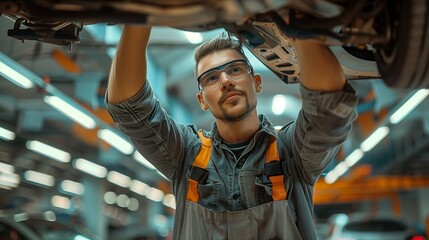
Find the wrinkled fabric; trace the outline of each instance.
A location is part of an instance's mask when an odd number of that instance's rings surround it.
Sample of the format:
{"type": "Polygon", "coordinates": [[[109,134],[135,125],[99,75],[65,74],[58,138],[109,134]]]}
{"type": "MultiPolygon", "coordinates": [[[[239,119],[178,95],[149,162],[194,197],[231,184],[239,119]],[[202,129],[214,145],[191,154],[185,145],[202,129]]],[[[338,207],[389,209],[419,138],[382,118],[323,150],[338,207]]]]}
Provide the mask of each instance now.
{"type": "Polygon", "coordinates": [[[180,239],[192,240],[207,239],[213,240],[228,239],[253,240],[285,239],[300,240],[301,237],[293,218],[287,200],[281,201],[273,201],[248,209],[237,211],[216,211],[204,207],[194,202],[186,202],[185,208],[184,227],[180,239]]]}
{"type": "MultiPolygon", "coordinates": [[[[313,188],[324,169],[335,156],[341,143],[345,140],[357,115],[355,107],[358,100],[351,85],[347,84],[342,92],[325,92],[311,91],[301,86],[301,94],[303,101],[303,106],[296,120],[285,125],[276,133],[272,124],[263,114],[259,115],[261,126],[238,160],[234,154],[222,141],[215,124],[205,135],[211,138],[212,146],[211,157],[207,167],[209,177],[205,183],[198,186],[200,197],[198,204],[214,211],[240,211],[271,202],[268,184],[261,175],[265,161],[265,153],[271,136],[277,136],[277,146],[285,175],[290,181],[288,190],[288,203],[292,217],[302,239],[317,239],[313,219],[313,188]]],[[[145,85],[135,96],[119,104],[111,104],[106,101],[108,111],[121,130],[128,136],[138,151],[171,181],[173,192],[176,198],[176,209],[173,238],[179,239],[184,230],[187,186],[187,179],[189,171],[201,145],[201,141],[194,125],[186,125],[175,122],[163,109],[153,93],[147,80],[145,85]]]]}

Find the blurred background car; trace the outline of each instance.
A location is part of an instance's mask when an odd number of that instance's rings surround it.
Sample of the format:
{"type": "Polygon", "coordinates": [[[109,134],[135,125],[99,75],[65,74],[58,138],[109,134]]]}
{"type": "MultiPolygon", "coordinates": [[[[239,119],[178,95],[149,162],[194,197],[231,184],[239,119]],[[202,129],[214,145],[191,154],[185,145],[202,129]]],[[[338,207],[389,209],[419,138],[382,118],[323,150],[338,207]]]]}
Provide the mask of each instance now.
{"type": "Polygon", "coordinates": [[[327,239],[330,240],[425,240],[426,237],[418,233],[401,220],[391,216],[349,216],[345,214],[335,214],[329,218],[329,226],[327,239]]]}

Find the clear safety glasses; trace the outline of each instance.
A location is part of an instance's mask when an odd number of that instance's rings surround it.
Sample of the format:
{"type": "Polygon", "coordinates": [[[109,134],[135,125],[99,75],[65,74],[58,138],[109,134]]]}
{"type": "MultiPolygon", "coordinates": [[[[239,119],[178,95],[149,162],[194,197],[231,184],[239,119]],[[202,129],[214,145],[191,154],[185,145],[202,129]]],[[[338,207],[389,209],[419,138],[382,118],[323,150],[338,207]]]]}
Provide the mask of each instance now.
{"type": "Polygon", "coordinates": [[[217,67],[208,70],[200,75],[197,79],[198,86],[200,90],[207,89],[211,89],[218,88],[221,83],[221,75],[224,71],[228,77],[232,80],[239,80],[244,78],[251,72],[251,68],[249,63],[244,59],[240,59],[238,60],[234,60],[217,67]]]}

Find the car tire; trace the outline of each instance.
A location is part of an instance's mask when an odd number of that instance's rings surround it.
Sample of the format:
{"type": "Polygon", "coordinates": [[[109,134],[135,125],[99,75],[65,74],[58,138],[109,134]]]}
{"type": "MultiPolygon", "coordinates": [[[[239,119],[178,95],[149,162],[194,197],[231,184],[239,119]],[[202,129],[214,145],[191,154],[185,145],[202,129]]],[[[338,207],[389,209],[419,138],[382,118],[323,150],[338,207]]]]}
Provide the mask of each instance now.
{"type": "Polygon", "coordinates": [[[390,87],[411,89],[424,88],[429,88],[429,2],[426,0],[398,0],[396,1],[389,1],[385,14],[381,14],[380,25],[380,29],[390,26],[388,31],[392,38],[390,44],[375,46],[376,50],[375,57],[379,71],[384,82],[390,87]]]}

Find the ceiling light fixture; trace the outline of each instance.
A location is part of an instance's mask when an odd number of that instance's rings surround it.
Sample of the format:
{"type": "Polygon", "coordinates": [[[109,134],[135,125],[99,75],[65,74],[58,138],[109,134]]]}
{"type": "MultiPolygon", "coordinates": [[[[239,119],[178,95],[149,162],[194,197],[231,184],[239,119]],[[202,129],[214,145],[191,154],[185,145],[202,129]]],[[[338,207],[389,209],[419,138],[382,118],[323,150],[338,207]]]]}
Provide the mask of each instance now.
{"type": "Polygon", "coordinates": [[[149,199],[156,202],[161,202],[163,200],[164,196],[164,192],[156,188],[152,187],[151,188],[147,194],[145,196],[149,199]]]}
{"type": "Polygon", "coordinates": [[[5,140],[10,141],[15,139],[15,133],[6,129],[2,127],[0,127],[0,138],[4,139],[5,140]]]}
{"type": "Polygon", "coordinates": [[[130,184],[131,180],[131,178],[121,173],[114,171],[109,171],[109,172],[107,175],[107,180],[112,183],[125,188],[128,188],[130,184]]]}
{"type": "Polygon", "coordinates": [[[364,152],[360,149],[357,149],[351,153],[348,157],[346,157],[344,161],[348,167],[350,167],[354,165],[356,163],[364,156],[364,152]]]}
{"type": "Polygon", "coordinates": [[[202,40],[202,35],[198,32],[193,32],[185,31],[184,33],[188,41],[193,44],[197,44],[201,43],[203,39],[202,40]]]}
{"type": "Polygon", "coordinates": [[[73,166],[77,169],[81,171],[96,177],[101,178],[105,178],[107,174],[107,169],[104,167],[90,161],[82,158],[79,158],[74,161],[73,162],[73,166]]]}
{"type": "Polygon", "coordinates": [[[144,196],[150,192],[151,187],[148,185],[138,180],[132,180],[130,185],[129,188],[132,191],[140,195],[144,196]]]}
{"type": "Polygon", "coordinates": [[[71,156],[69,153],[51,146],[36,140],[29,140],[31,141],[27,141],[26,145],[27,149],[31,150],[49,158],[53,159],[60,162],[65,163],[69,162],[71,160],[71,156]]]}
{"type": "Polygon", "coordinates": [[[115,148],[119,151],[126,155],[133,153],[134,149],[134,147],[126,140],[117,134],[112,131],[108,129],[101,129],[97,132],[97,136],[101,139],[106,142],[110,145],[115,148]]]}
{"type": "Polygon", "coordinates": [[[22,74],[19,72],[27,72],[29,71],[25,69],[19,64],[2,53],[0,53],[0,75],[1,75],[14,84],[22,88],[27,89],[34,87],[34,83],[32,81],[22,74]]]}
{"type": "Polygon", "coordinates": [[[9,173],[1,171],[0,172],[0,188],[6,189],[8,190],[18,187],[18,186],[20,182],[20,176],[17,174],[13,173],[9,173]]]}
{"type": "Polygon", "coordinates": [[[272,106],[272,110],[273,114],[278,115],[280,115],[284,113],[286,105],[286,99],[284,95],[280,94],[273,96],[272,106]]]}
{"type": "Polygon", "coordinates": [[[54,195],[51,199],[51,204],[56,207],[64,209],[70,209],[71,205],[70,199],[69,198],[57,195],[54,195]]]}
{"type": "Polygon", "coordinates": [[[84,192],[84,185],[78,182],[73,181],[69,180],[65,180],[61,182],[61,189],[65,192],[74,194],[78,195],[82,195],[84,192]]]}
{"type": "Polygon", "coordinates": [[[366,140],[361,143],[360,148],[362,151],[367,152],[371,150],[373,148],[387,136],[389,132],[390,131],[388,127],[384,126],[382,127],[380,127],[369,136],[366,140]]]}
{"type": "Polygon", "coordinates": [[[399,123],[401,121],[413,110],[429,95],[429,89],[420,89],[408,100],[397,110],[391,115],[389,119],[390,123],[395,124],[399,123]]]}
{"type": "Polygon", "coordinates": [[[27,170],[24,174],[24,178],[28,181],[34,183],[49,187],[52,187],[55,183],[55,179],[53,176],[46,174],[38,172],[31,170],[27,170]]]}
{"type": "Polygon", "coordinates": [[[93,118],[76,107],[68,103],[64,100],[56,96],[45,96],[43,99],[45,102],[77,123],[84,127],[88,129],[94,129],[97,125],[95,120],[93,118]]]}

